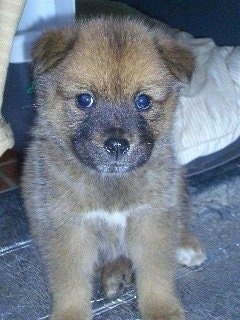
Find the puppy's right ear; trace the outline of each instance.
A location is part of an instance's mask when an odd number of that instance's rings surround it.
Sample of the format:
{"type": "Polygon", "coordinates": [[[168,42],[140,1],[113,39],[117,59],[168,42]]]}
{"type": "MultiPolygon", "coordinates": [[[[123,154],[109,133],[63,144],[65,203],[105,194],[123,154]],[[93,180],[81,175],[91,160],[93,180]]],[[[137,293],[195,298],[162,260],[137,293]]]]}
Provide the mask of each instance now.
{"type": "Polygon", "coordinates": [[[41,37],[35,44],[33,47],[32,56],[35,70],[35,74],[41,74],[48,71],[57,65],[61,61],[63,60],[74,45],[77,35],[74,29],[65,29],[55,30],[51,30],[44,33],[41,37]]]}
{"type": "Polygon", "coordinates": [[[195,60],[192,54],[188,48],[184,46],[180,43],[175,40],[170,36],[163,33],[161,29],[155,29],[156,35],[156,43],[158,52],[164,61],[169,71],[172,75],[180,87],[186,85],[190,80],[195,67],[195,60]]]}

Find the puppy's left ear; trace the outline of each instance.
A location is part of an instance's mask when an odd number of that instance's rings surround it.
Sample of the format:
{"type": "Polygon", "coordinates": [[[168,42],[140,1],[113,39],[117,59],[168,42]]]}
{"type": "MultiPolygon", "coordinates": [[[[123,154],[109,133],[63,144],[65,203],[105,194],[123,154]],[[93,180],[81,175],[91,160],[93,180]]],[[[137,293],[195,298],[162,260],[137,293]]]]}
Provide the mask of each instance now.
{"type": "Polygon", "coordinates": [[[191,77],[195,67],[195,60],[191,52],[184,46],[178,42],[174,39],[167,35],[162,34],[162,32],[156,32],[156,39],[157,47],[159,54],[164,61],[169,71],[172,75],[177,81],[180,87],[190,82],[191,77]]]}
{"type": "Polygon", "coordinates": [[[55,29],[45,32],[35,44],[33,47],[32,54],[35,75],[41,74],[50,70],[59,64],[66,56],[73,46],[75,42],[77,36],[75,28],[64,28],[62,29],[55,29]]]}

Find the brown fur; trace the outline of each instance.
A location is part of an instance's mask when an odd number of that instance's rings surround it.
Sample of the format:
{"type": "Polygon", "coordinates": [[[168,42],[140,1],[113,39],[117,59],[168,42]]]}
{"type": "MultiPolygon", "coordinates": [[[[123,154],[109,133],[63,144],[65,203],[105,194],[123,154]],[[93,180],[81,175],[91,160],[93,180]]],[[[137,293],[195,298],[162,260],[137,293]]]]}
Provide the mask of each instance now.
{"type": "Polygon", "coordinates": [[[122,286],[116,289],[116,293],[126,285],[131,276],[131,264],[135,270],[140,309],[145,320],[183,320],[184,316],[175,293],[174,277],[175,267],[175,253],[178,246],[189,247],[194,239],[194,252],[201,255],[202,251],[197,241],[186,233],[184,226],[188,212],[188,206],[184,198],[184,184],[181,171],[175,159],[172,138],[176,104],[180,89],[187,83],[193,68],[193,59],[189,52],[158,29],[153,29],[140,21],[127,19],[98,18],[84,21],[72,28],[49,31],[41,38],[34,48],[33,54],[38,102],[38,117],[33,133],[33,140],[28,151],[23,178],[23,192],[32,230],[45,261],[53,294],[53,307],[52,320],[86,320],[91,318],[91,280],[96,266],[104,266],[103,273],[104,285],[108,295],[109,278],[118,280],[124,273],[126,281],[118,283],[122,286]],[[119,172],[111,173],[102,147],[105,140],[112,132],[129,140],[131,150],[125,155],[119,172]],[[78,109],[75,96],[86,91],[93,94],[97,102],[95,107],[89,112],[78,109]],[[145,93],[153,99],[150,110],[139,112],[134,108],[134,97],[140,93],[145,93]],[[118,224],[106,221],[116,219],[118,224]],[[149,143],[152,147],[151,154],[148,148],[149,143]],[[142,153],[143,158],[136,162],[142,153]],[[88,161],[94,163],[91,168],[88,161]]]}

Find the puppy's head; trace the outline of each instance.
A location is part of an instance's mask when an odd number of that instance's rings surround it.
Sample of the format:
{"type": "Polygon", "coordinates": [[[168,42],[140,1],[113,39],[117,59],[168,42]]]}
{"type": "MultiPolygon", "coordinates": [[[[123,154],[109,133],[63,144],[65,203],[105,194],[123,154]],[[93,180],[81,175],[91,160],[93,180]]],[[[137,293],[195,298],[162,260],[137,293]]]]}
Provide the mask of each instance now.
{"type": "Polygon", "coordinates": [[[55,143],[59,143],[63,150],[71,150],[72,155],[87,167],[106,174],[115,173],[120,174],[137,168],[144,165],[151,157],[158,143],[168,135],[171,129],[174,111],[179,90],[190,78],[193,68],[193,60],[189,52],[159,30],[151,28],[139,21],[124,19],[97,18],[83,22],[72,28],[50,31],[43,35],[34,48],[33,54],[39,99],[41,118],[45,126],[42,132],[55,143]]]}

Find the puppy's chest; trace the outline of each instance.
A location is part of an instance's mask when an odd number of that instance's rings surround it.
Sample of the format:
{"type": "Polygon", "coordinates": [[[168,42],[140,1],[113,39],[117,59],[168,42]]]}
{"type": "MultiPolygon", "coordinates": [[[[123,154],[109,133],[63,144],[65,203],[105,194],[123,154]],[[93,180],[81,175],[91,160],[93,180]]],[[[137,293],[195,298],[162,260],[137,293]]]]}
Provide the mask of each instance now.
{"type": "Polygon", "coordinates": [[[96,244],[98,247],[99,253],[101,260],[106,260],[113,259],[122,254],[127,254],[126,250],[126,243],[127,217],[128,217],[127,213],[123,211],[115,212],[109,212],[102,210],[98,210],[96,211],[91,211],[85,214],[83,219],[83,223],[90,227],[94,233],[96,237],[96,244]]]}

